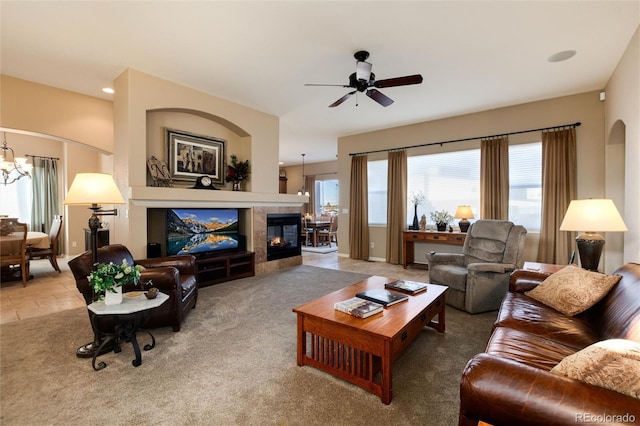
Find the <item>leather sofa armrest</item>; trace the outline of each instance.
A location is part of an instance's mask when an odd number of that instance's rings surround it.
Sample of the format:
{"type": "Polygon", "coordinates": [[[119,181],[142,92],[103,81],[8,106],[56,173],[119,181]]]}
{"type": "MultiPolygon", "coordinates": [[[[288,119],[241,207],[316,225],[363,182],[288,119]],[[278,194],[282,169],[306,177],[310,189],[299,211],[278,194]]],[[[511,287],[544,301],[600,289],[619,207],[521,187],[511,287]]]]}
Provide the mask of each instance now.
{"type": "Polygon", "coordinates": [[[455,253],[438,253],[433,251],[426,254],[427,261],[431,264],[445,264],[447,263],[459,265],[464,265],[464,255],[455,253]]]}
{"type": "Polygon", "coordinates": [[[520,269],[515,271],[510,275],[509,291],[514,292],[523,293],[531,290],[544,281],[549,275],[544,273],[533,271],[520,269]]]}
{"type": "Polygon", "coordinates": [[[503,273],[512,271],[516,268],[515,264],[490,263],[489,263],[471,263],[467,265],[467,269],[470,271],[482,272],[486,272],[503,273]]]}
{"type": "Polygon", "coordinates": [[[154,258],[135,260],[135,263],[149,269],[161,267],[175,267],[179,271],[181,275],[195,275],[195,257],[191,255],[177,255],[175,256],[170,256],[154,258]]]}
{"type": "Polygon", "coordinates": [[[575,425],[579,423],[593,423],[593,419],[611,416],[599,423],[616,424],[629,424],[629,417],[633,417],[632,423],[640,419],[640,406],[637,399],[609,390],[557,375],[544,370],[524,365],[515,361],[483,353],[471,359],[464,370],[460,387],[460,410],[461,418],[480,420],[491,424],[544,425],[575,425]],[[627,415],[627,422],[622,418],[627,415]]]}

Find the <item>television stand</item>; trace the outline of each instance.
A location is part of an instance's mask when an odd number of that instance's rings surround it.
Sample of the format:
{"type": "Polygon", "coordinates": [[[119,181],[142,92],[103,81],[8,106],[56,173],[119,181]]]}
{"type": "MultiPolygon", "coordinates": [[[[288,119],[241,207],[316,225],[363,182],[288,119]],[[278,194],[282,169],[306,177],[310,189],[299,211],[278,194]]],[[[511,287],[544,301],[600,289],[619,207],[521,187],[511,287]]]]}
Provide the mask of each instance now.
{"type": "Polygon", "coordinates": [[[196,259],[196,277],[199,289],[200,288],[232,280],[248,277],[255,276],[255,253],[247,251],[236,251],[238,252],[220,253],[216,253],[196,259]]]}

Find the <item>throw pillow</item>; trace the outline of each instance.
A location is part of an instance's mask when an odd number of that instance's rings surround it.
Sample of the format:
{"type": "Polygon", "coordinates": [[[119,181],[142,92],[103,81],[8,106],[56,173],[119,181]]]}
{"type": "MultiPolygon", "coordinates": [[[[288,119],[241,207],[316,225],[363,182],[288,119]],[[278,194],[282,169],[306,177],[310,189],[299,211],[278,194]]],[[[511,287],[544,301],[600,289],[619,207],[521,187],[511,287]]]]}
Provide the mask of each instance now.
{"type": "Polygon", "coordinates": [[[636,398],[640,398],[640,343],[623,339],[612,339],[595,343],[572,355],[565,358],[551,370],[551,373],[582,381],[597,386],[615,391],[636,398]]]}
{"type": "Polygon", "coordinates": [[[539,285],[525,294],[569,316],[575,315],[585,311],[602,299],[621,278],[621,275],[608,275],[583,269],[575,265],[569,265],[549,276],[539,285]]]}

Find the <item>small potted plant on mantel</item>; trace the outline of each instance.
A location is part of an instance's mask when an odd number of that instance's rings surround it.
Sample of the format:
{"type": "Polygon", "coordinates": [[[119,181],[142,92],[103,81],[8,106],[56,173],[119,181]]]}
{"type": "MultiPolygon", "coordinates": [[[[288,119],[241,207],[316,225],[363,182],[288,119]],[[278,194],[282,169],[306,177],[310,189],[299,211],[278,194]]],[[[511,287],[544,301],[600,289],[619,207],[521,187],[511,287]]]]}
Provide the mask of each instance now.
{"type": "Polygon", "coordinates": [[[453,218],[446,209],[441,211],[435,211],[430,213],[430,217],[433,222],[435,222],[438,231],[445,231],[448,225],[453,222],[453,218]]]}
{"type": "Polygon", "coordinates": [[[242,161],[238,161],[237,157],[234,153],[231,157],[231,164],[227,166],[226,182],[233,182],[232,191],[238,191],[242,190],[240,185],[249,177],[250,171],[250,167],[249,160],[242,161]]]}

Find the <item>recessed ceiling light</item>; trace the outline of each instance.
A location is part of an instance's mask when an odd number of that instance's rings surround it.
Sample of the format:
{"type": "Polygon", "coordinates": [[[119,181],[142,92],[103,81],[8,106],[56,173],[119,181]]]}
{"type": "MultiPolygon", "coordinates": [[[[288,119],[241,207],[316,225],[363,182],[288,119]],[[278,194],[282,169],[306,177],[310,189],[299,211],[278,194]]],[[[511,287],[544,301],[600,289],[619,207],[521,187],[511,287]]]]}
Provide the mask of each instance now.
{"type": "Polygon", "coordinates": [[[102,91],[109,94],[113,94],[114,93],[114,89],[113,89],[109,87],[106,87],[102,89],[102,91]]]}
{"type": "Polygon", "coordinates": [[[547,61],[553,63],[557,62],[561,62],[569,59],[576,55],[577,52],[574,50],[567,50],[559,52],[558,52],[552,55],[547,58],[547,61]]]}

